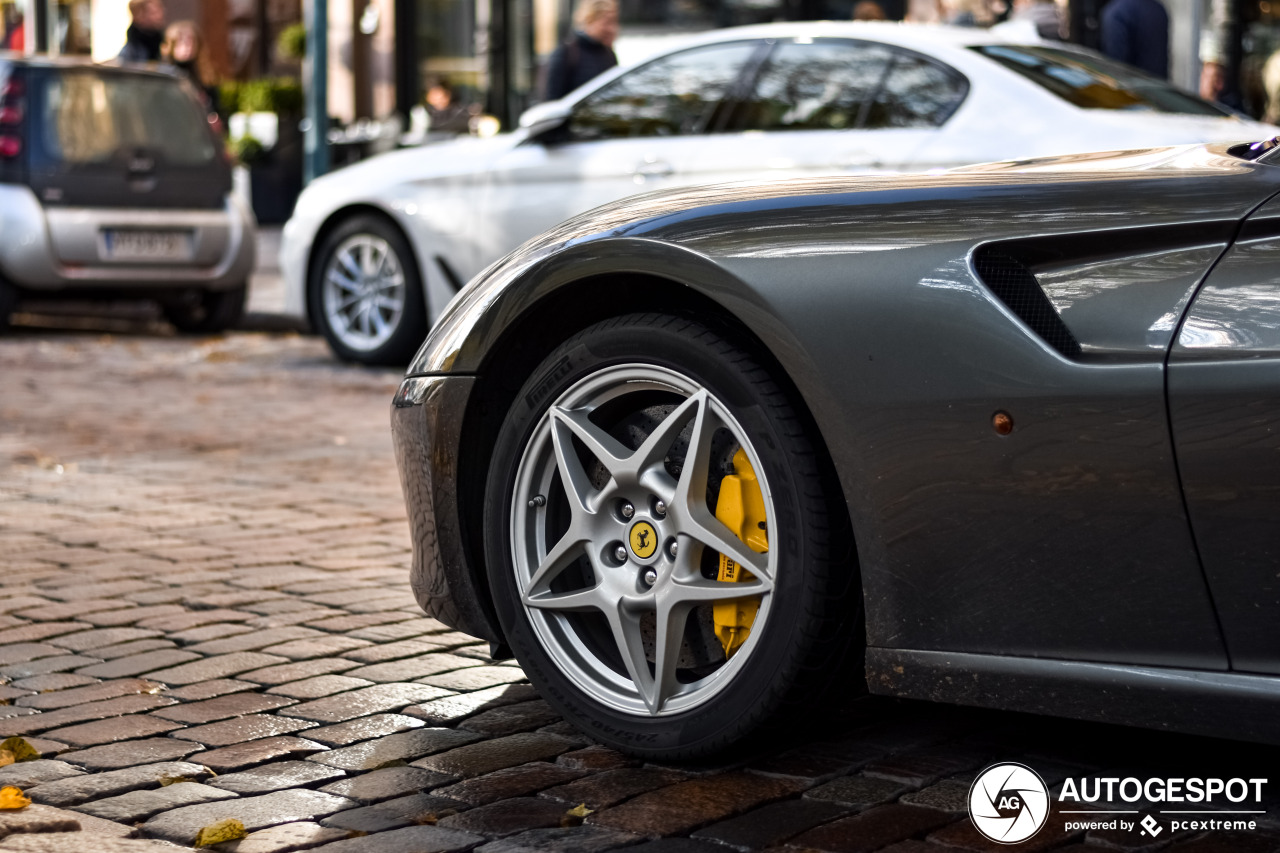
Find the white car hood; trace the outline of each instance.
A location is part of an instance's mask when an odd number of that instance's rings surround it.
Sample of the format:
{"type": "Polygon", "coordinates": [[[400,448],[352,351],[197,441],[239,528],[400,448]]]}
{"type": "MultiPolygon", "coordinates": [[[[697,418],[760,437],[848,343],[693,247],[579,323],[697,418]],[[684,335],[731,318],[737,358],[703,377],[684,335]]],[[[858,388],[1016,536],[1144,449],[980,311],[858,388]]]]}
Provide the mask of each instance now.
{"type": "Polygon", "coordinates": [[[492,164],[525,139],[523,132],[515,132],[484,139],[465,137],[452,141],[435,143],[388,152],[327,174],[309,184],[304,194],[309,203],[330,203],[341,198],[372,197],[394,185],[408,182],[417,183],[479,175],[488,171],[492,164]]]}

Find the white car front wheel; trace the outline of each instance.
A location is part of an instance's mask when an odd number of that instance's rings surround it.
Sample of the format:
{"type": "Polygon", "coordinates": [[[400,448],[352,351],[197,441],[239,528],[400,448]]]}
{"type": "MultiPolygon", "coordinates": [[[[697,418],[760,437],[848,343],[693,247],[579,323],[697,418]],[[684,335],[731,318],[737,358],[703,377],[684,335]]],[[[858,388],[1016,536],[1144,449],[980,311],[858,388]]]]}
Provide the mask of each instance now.
{"type": "Polygon", "coordinates": [[[394,226],[378,216],[362,215],[347,219],[326,235],[311,274],[309,293],[311,313],[334,352],[345,360],[374,365],[405,365],[426,335],[427,321],[420,277],[408,242],[394,226]]]}

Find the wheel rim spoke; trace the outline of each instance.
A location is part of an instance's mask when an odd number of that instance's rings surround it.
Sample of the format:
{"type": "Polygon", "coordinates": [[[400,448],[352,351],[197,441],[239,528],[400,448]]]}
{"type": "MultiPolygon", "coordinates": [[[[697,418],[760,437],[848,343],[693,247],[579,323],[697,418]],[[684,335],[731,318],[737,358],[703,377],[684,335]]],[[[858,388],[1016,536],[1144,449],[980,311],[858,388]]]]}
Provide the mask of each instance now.
{"type": "Polygon", "coordinates": [[[561,411],[556,411],[551,423],[555,455],[560,474],[575,518],[581,514],[592,513],[599,493],[594,487],[572,444],[572,428],[567,418],[563,417],[561,411]]]}
{"type": "Polygon", "coordinates": [[[638,612],[629,608],[625,599],[606,613],[614,639],[623,660],[625,668],[639,691],[646,707],[651,715],[657,712],[654,679],[650,676],[638,612]]]}
{"type": "Polygon", "coordinates": [[[632,457],[632,465],[638,474],[654,466],[661,467],[670,448],[691,416],[696,415],[700,419],[705,408],[707,396],[705,391],[699,391],[679,406],[665,418],[635,452],[632,457]]]}
{"type": "Polygon", "coordinates": [[[359,292],[359,283],[344,275],[342,271],[333,265],[328,271],[327,277],[330,282],[342,289],[349,292],[359,292]]]}
{"type": "Polygon", "coordinates": [[[689,608],[681,602],[672,602],[665,605],[661,604],[656,608],[655,655],[654,675],[648,690],[642,689],[650,714],[657,715],[662,709],[665,702],[676,690],[676,670],[689,608]]]}
{"type": "Polygon", "coordinates": [[[607,613],[612,609],[602,596],[598,586],[566,593],[548,593],[537,595],[527,595],[524,600],[527,605],[541,609],[564,611],[572,611],[593,610],[607,613]]]}
{"type": "Polygon", "coordinates": [[[772,581],[757,579],[740,582],[719,582],[698,578],[697,580],[673,582],[668,593],[672,599],[688,605],[718,602],[759,595],[772,592],[772,581]]]}
{"type": "Polygon", "coordinates": [[[612,478],[617,479],[618,474],[629,468],[628,463],[634,454],[617,440],[592,423],[585,412],[560,408],[556,408],[555,413],[556,420],[565,426],[585,445],[587,449],[605,468],[612,478]]]}
{"type": "Polygon", "coordinates": [[[583,553],[583,547],[589,540],[581,526],[575,523],[551,549],[528,581],[525,593],[526,597],[541,592],[566,568],[583,553]]]}
{"type": "Polygon", "coordinates": [[[359,279],[361,275],[361,271],[359,263],[350,250],[347,250],[338,252],[337,257],[338,262],[345,268],[352,279],[359,279]]]}
{"type": "Polygon", "coordinates": [[[683,532],[690,539],[703,547],[722,554],[745,568],[758,578],[770,579],[767,553],[758,553],[752,550],[721,522],[713,516],[704,507],[690,507],[689,517],[685,521],[683,532]]]}

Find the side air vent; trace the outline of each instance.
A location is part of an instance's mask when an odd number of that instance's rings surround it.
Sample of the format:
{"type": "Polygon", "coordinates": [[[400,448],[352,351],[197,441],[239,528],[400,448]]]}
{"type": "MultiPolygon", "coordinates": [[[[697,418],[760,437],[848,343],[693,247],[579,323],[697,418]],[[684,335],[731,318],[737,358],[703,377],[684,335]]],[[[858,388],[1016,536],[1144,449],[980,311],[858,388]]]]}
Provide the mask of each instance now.
{"type": "Polygon", "coordinates": [[[1075,358],[1081,354],[1080,344],[1064,323],[1026,265],[1012,255],[995,248],[982,247],[976,251],[973,258],[975,271],[982,280],[999,298],[1041,338],[1064,356],[1075,358]]]}

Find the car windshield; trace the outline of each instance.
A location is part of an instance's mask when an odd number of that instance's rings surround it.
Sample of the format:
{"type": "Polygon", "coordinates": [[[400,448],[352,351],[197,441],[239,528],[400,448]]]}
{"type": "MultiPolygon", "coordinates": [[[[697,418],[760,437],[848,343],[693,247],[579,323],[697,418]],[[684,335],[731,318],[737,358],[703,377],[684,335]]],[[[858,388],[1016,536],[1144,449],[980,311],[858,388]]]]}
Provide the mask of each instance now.
{"type": "Polygon", "coordinates": [[[78,70],[47,76],[44,89],[43,149],[50,159],[70,164],[87,164],[108,161],[121,150],[145,149],[160,154],[168,164],[192,166],[211,162],[217,154],[202,110],[175,79],[158,76],[131,75],[78,70]]]}
{"type": "Polygon", "coordinates": [[[1227,110],[1120,63],[1087,53],[1044,46],[980,45],[971,49],[1001,64],[1076,106],[1087,109],[1147,111],[1222,117],[1230,114],[1227,110]]]}

